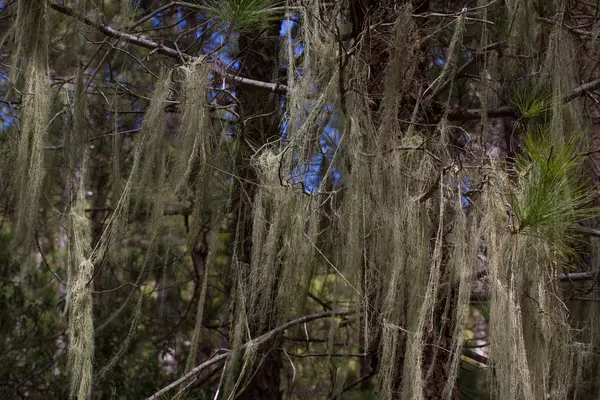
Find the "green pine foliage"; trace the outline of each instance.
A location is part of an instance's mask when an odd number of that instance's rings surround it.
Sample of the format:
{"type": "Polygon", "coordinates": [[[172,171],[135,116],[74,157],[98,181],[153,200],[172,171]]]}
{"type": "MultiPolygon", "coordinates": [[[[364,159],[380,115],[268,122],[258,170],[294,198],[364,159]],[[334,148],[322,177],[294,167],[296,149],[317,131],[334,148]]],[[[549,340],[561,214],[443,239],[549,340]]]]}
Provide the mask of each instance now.
{"type": "Polygon", "coordinates": [[[249,31],[257,31],[274,22],[282,18],[284,9],[282,1],[274,0],[208,0],[200,7],[210,18],[214,18],[217,22],[227,26],[229,30],[241,33],[246,33],[249,31]]]}
{"type": "Polygon", "coordinates": [[[515,92],[513,104],[522,118],[531,118],[538,117],[553,110],[554,105],[557,100],[551,86],[545,85],[536,85],[536,81],[530,78],[522,80],[524,83],[515,85],[515,92]]]}
{"type": "Polygon", "coordinates": [[[543,127],[535,131],[531,130],[526,133],[522,153],[516,158],[517,186],[511,193],[511,200],[512,210],[516,218],[516,232],[544,237],[554,236],[556,232],[564,233],[572,223],[581,221],[593,215],[594,210],[587,207],[592,199],[590,190],[583,177],[583,169],[584,157],[577,154],[578,145],[581,135],[574,135],[562,145],[551,145],[549,131],[543,127]]]}

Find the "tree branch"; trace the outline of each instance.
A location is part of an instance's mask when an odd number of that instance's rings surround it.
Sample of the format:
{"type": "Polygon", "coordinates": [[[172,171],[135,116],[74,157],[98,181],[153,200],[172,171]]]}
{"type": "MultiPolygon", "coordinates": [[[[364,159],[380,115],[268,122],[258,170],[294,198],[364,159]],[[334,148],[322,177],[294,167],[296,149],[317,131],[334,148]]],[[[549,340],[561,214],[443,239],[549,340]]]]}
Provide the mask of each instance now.
{"type": "MultiPolygon", "coordinates": [[[[562,98],[562,103],[566,104],[588,93],[600,88],[600,78],[581,85],[574,89],[562,98]]],[[[482,109],[454,109],[449,111],[448,115],[448,119],[452,121],[463,121],[480,119],[482,114],[482,109]]],[[[488,117],[518,117],[518,112],[512,107],[506,106],[490,109],[487,112],[488,117]]]]}
{"type": "MultiPolygon", "coordinates": [[[[449,111],[448,116],[448,120],[453,121],[463,121],[480,119],[482,115],[482,109],[468,109],[458,108],[449,111]]],[[[513,108],[509,106],[503,106],[498,108],[488,109],[487,111],[487,115],[492,118],[501,117],[518,117],[517,111],[513,108]]]]}
{"type": "Polygon", "coordinates": [[[586,272],[575,272],[571,273],[561,273],[558,278],[562,281],[575,281],[590,280],[594,280],[598,277],[597,274],[586,272]]]}
{"type": "Polygon", "coordinates": [[[588,92],[590,92],[600,88],[600,79],[597,79],[590,82],[585,83],[571,91],[568,95],[563,98],[563,105],[575,99],[584,95],[588,92]]]}
{"type": "MultiPolygon", "coordinates": [[[[597,36],[598,35],[593,32],[584,30],[568,26],[563,24],[563,28],[564,28],[572,32],[581,36],[589,37],[593,38],[597,36]]],[[[554,19],[543,17],[538,17],[537,20],[550,24],[555,24],[557,23],[554,19]]]]}
{"type": "Polygon", "coordinates": [[[600,230],[593,228],[584,226],[577,224],[572,224],[570,227],[571,230],[577,233],[581,234],[585,236],[600,237],[600,230]]]}
{"type": "MultiPolygon", "coordinates": [[[[261,344],[269,340],[278,334],[283,332],[287,329],[291,327],[315,320],[330,317],[341,317],[349,315],[353,313],[352,311],[327,311],[309,315],[289,321],[286,323],[270,331],[251,340],[243,345],[242,350],[252,345],[256,345],[261,344]]],[[[215,357],[199,365],[189,372],[177,380],[168,385],[151,396],[146,399],[148,400],[155,400],[165,393],[181,385],[189,380],[209,366],[219,362],[228,358],[231,353],[228,351],[215,357]]]]}
{"type": "Polygon", "coordinates": [[[463,349],[463,355],[473,360],[482,364],[489,365],[491,365],[491,360],[487,357],[486,357],[468,349],[463,349]]]}
{"type": "Polygon", "coordinates": [[[363,376],[356,380],[345,386],[341,392],[342,394],[356,386],[363,383],[375,375],[375,372],[371,372],[363,376]]]}
{"type": "MultiPolygon", "coordinates": [[[[193,62],[206,56],[194,57],[180,52],[175,49],[145,38],[140,37],[117,30],[109,26],[92,20],[78,13],[72,8],[55,3],[51,1],[49,6],[56,11],[65,15],[72,17],[110,37],[118,38],[124,41],[153,51],[159,54],[184,62],[193,62]]],[[[277,83],[264,82],[242,77],[225,72],[213,67],[215,72],[240,85],[253,87],[264,90],[280,94],[287,94],[287,86],[277,83]]]]}

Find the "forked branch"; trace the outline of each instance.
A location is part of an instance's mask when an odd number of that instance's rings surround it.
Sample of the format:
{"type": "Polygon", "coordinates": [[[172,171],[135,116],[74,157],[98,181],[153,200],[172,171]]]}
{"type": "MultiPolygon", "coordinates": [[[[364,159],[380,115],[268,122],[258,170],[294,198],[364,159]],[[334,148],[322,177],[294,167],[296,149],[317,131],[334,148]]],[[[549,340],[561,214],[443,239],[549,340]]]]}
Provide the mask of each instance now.
{"type": "MultiPolygon", "coordinates": [[[[261,344],[269,340],[278,334],[294,326],[319,319],[331,317],[342,317],[350,315],[354,312],[352,311],[326,311],[301,317],[290,321],[270,331],[251,340],[243,345],[242,350],[250,346],[261,344]]],[[[228,358],[231,353],[229,351],[214,357],[199,365],[183,376],[155,393],[146,399],[149,400],[153,400],[157,399],[162,395],[167,392],[194,378],[198,374],[209,366],[224,360],[228,358]]]]}

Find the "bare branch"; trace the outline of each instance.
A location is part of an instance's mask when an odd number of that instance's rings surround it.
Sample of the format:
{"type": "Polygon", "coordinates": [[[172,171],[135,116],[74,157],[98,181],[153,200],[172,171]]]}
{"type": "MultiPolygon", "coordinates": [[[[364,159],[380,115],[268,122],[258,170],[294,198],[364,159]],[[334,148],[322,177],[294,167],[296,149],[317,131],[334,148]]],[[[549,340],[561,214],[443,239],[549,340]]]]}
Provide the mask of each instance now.
{"type": "MultiPolygon", "coordinates": [[[[562,99],[562,103],[566,104],[588,93],[600,88],[600,78],[581,85],[571,91],[562,99]]],[[[448,119],[452,121],[463,121],[480,119],[482,114],[482,109],[454,109],[449,111],[448,115],[448,119]]],[[[488,117],[518,117],[518,112],[513,107],[507,106],[504,106],[488,110],[487,113],[488,117]]]]}
{"type": "Polygon", "coordinates": [[[560,273],[559,277],[561,281],[573,281],[590,280],[594,280],[597,278],[597,274],[595,274],[587,272],[575,272],[573,273],[560,273]]]}
{"type": "MultiPolygon", "coordinates": [[[[568,27],[570,26],[563,25],[564,28],[572,32],[581,36],[589,37],[594,38],[598,36],[594,32],[588,31],[573,27],[568,27]]],[[[554,19],[543,17],[539,17],[538,20],[549,24],[555,24],[557,23],[554,19]]]]}
{"type": "MultiPolygon", "coordinates": [[[[570,92],[562,99],[562,103],[566,104],[588,93],[600,88],[600,78],[581,85],[570,92]]],[[[463,121],[480,119],[482,114],[482,109],[454,109],[449,111],[448,115],[448,119],[452,121],[463,121]]],[[[518,117],[518,112],[512,107],[506,106],[490,109],[487,112],[488,117],[518,117]]]]}
{"type": "MultiPolygon", "coordinates": [[[[448,116],[448,120],[453,121],[460,121],[473,120],[480,119],[482,115],[482,109],[454,109],[449,111],[448,116]]],[[[492,118],[499,117],[516,117],[517,113],[515,109],[511,107],[507,106],[501,107],[487,110],[487,115],[492,118]]]]}
{"type": "Polygon", "coordinates": [[[568,95],[563,98],[563,103],[565,104],[573,100],[597,89],[600,88],[600,79],[597,79],[590,82],[585,83],[571,91],[568,95]]]}
{"type": "Polygon", "coordinates": [[[600,230],[584,226],[577,224],[572,224],[570,227],[571,230],[577,233],[581,234],[585,236],[600,237],[600,230]]]}

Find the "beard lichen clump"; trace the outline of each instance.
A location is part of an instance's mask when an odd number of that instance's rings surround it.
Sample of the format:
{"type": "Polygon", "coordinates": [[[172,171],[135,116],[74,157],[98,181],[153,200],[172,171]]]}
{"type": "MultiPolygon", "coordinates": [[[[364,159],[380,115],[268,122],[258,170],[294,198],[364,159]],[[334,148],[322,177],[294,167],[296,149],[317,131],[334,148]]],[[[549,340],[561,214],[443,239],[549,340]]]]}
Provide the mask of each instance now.
{"type": "Polygon", "coordinates": [[[490,358],[495,372],[491,385],[492,393],[501,398],[565,398],[577,388],[571,377],[579,370],[583,347],[574,342],[575,338],[568,322],[568,310],[562,301],[558,277],[562,269],[561,259],[570,251],[569,243],[574,237],[569,230],[572,224],[589,216],[591,211],[585,207],[591,198],[580,180],[582,158],[575,153],[575,139],[552,145],[549,129],[543,129],[538,132],[528,132],[522,154],[518,156],[512,173],[494,163],[488,175],[489,181],[482,194],[482,202],[477,204],[482,217],[480,238],[485,256],[490,295],[489,303],[490,323],[489,334],[490,358]],[[553,360],[561,360],[560,366],[553,360]]]}
{"type": "Polygon", "coordinates": [[[204,170],[213,154],[215,141],[211,131],[210,118],[208,111],[208,101],[209,69],[206,64],[199,62],[179,69],[183,77],[181,99],[181,123],[178,135],[175,141],[176,155],[172,172],[175,184],[173,189],[178,194],[189,184],[188,180],[194,169],[204,170]]]}
{"type": "Polygon", "coordinates": [[[94,326],[92,310],[93,301],[91,292],[92,288],[91,283],[94,271],[94,266],[92,261],[90,220],[85,215],[84,207],[85,203],[84,178],[86,166],[85,160],[81,166],[81,177],[77,187],[77,193],[69,214],[69,257],[70,263],[69,270],[68,293],[69,345],[68,352],[68,364],[71,382],[70,396],[81,400],[89,399],[91,395],[93,378],[94,342],[94,326]]]}
{"type": "Polygon", "coordinates": [[[76,88],[73,107],[73,124],[68,131],[65,141],[65,157],[68,163],[67,194],[70,201],[67,220],[68,248],[68,271],[66,309],[68,317],[69,346],[68,351],[68,367],[71,385],[70,396],[79,400],[88,400],[91,396],[93,380],[94,346],[94,331],[92,285],[95,258],[91,246],[92,242],[91,223],[85,212],[86,200],[86,188],[89,160],[88,141],[89,137],[85,122],[86,103],[82,68],[77,71],[76,88]]]}
{"type": "MultiPolygon", "coordinates": [[[[74,267],[74,277],[70,284],[69,291],[69,337],[68,362],[71,384],[70,396],[82,400],[86,400],[91,397],[93,378],[94,340],[94,327],[92,311],[92,297],[89,282],[91,281],[94,269],[93,265],[89,259],[85,259],[78,265],[74,267]]],[[[72,255],[74,261],[78,259],[75,255],[72,255]]],[[[74,232],[75,236],[82,232],[74,232]]]]}
{"type": "Polygon", "coordinates": [[[14,191],[17,195],[16,206],[15,239],[26,239],[27,233],[35,230],[41,193],[45,174],[44,165],[44,148],[51,105],[51,95],[49,83],[48,54],[48,19],[46,2],[26,0],[18,2],[16,20],[13,28],[16,47],[13,56],[13,66],[9,80],[15,82],[17,87],[21,88],[22,106],[20,117],[16,162],[16,172],[11,174],[14,191]]]}
{"type": "Polygon", "coordinates": [[[291,186],[282,186],[280,180],[282,153],[277,153],[270,149],[265,149],[255,160],[260,185],[253,204],[253,219],[251,269],[242,263],[234,264],[236,289],[235,307],[236,313],[232,324],[233,353],[228,366],[230,373],[230,381],[226,387],[226,393],[231,396],[245,388],[254,373],[257,365],[256,354],[264,354],[268,349],[249,347],[244,349],[242,354],[241,346],[259,332],[263,332],[282,323],[296,312],[302,312],[302,307],[290,293],[302,293],[308,290],[313,269],[309,260],[313,259],[316,249],[317,228],[319,223],[317,203],[313,197],[299,191],[291,186]]]}

